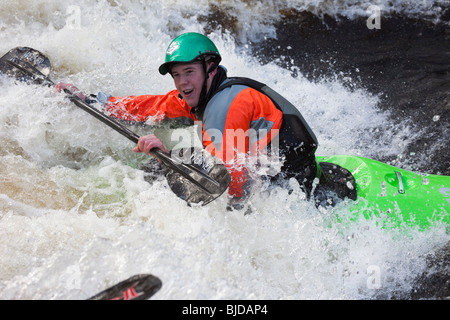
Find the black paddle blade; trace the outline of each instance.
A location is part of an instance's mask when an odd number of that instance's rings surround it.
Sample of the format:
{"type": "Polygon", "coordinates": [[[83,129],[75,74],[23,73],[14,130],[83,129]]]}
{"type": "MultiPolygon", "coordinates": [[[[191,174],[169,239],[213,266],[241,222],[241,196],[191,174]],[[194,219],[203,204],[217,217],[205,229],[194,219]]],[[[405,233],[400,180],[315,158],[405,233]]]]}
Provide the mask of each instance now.
{"type": "Polygon", "coordinates": [[[231,181],[231,177],[227,169],[221,161],[204,149],[190,148],[173,150],[170,157],[181,164],[177,166],[177,169],[182,168],[186,174],[181,174],[176,170],[167,170],[166,177],[169,185],[172,190],[177,196],[186,201],[189,205],[196,204],[200,204],[205,205],[216,199],[226,191],[231,181]]]}
{"type": "Polygon", "coordinates": [[[152,275],[148,274],[142,274],[133,276],[95,295],[87,300],[145,300],[153,295],[162,287],[162,283],[160,279],[152,275]]]}
{"type": "Polygon", "coordinates": [[[5,74],[20,81],[37,84],[42,84],[46,82],[51,69],[51,65],[49,59],[39,51],[28,47],[16,47],[0,58],[0,73],[5,74]]]}

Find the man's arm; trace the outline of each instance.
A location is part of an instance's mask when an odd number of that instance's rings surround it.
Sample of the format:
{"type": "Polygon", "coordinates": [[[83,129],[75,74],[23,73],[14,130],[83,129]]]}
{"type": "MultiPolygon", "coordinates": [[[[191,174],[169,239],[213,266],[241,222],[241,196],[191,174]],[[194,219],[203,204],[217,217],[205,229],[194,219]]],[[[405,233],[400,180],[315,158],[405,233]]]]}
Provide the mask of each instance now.
{"type": "Polygon", "coordinates": [[[194,116],[190,113],[191,109],[190,107],[186,105],[185,101],[179,98],[177,90],[174,90],[164,95],[144,95],[136,96],[114,97],[99,93],[97,96],[99,100],[103,105],[103,112],[108,115],[119,119],[140,122],[149,122],[158,123],[166,119],[183,120],[188,124],[193,124],[194,116]]]}
{"type": "Polygon", "coordinates": [[[179,98],[177,89],[163,95],[150,95],[130,96],[116,97],[100,92],[96,95],[88,95],[80,91],[75,85],[68,83],[58,83],[55,87],[57,91],[69,91],[76,96],[88,103],[100,102],[103,106],[102,111],[107,115],[118,119],[139,122],[144,122],[148,121],[158,123],[166,119],[170,119],[179,120],[189,125],[192,124],[195,119],[194,115],[190,112],[191,108],[186,105],[185,101],[179,98]]]}

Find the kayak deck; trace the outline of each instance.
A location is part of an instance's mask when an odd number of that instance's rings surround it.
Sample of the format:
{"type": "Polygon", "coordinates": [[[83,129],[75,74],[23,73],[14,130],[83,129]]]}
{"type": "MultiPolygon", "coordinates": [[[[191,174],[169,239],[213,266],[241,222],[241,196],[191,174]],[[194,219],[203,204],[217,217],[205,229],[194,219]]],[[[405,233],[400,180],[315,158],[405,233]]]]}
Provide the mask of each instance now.
{"type": "Polygon", "coordinates": [[[357,200],[351,203],[349,210],[355,218],[361,214],[368,219],[375,217],[383,217],[383,226],[391,228],[406,225],[423,229],[438,221],[449,224],[450,220],[450,176],[421,174],[402,169],[371,159],[355,156],[337,155],[328,157],[322,156],[317,157],[317,162],[327,162],[335,164],[349,170],[355,179],[357,192],[357,200]]]}

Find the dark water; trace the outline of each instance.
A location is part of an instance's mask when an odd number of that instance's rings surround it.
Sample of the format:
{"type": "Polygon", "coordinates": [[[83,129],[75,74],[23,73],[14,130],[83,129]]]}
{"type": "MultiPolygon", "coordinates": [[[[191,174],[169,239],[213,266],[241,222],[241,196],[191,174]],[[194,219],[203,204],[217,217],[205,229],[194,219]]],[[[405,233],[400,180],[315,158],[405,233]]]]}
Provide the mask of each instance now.
{"type": "MultiPolygon", "coordinates": [[[[276,38],[267,38],[257,43],[253,43],[250,49],[262,64],[275,61],[290,70],[295,70],[294,66],[298,68],[303,75],[312,81],[318,81],[329,78],[344,80],[350,78],[349,88],[363,88],[371,93],[380,97],[380,109],[390,111],[395,131],[395,124],[408,122],[420,134],[415,137],[408,137],[409,141],[406,152],[406,157],[411,156],[412,169],[433,174],[450,175],[450,93],[450,9],[443,6],[439,23],[433,23],[424,19],[407,17],[399,15],[382,16],[380,29],[366,27],[366,18],[349,20],[343,17],[334,18],[327,16],[318,17],[309,12],[302,12],[292,9],[286,9],[281,12],[281,19],[276,22],[276,38]]],[[[379,299],[450,299],[450,243],[426,258],[429,269],[418,277],[410,291],[394,293],[389,297],[380,296],[379,299]]],[[[240,31],[235,29],[236,21],[225,12],[216,8],[207,20],[211,30],[223,25],[229,30],[240,31]]],[[[380,156],[377,160],[389,163],[393,158],[380,156]]],[[[293,78],[298,75],[293,71],[293,78]]],[[[402,164],[408,163],[408,158],[402,164]]]]}
{"type": "MultiPolygon", "coordinates": [[[[368,29],[365,19],[353,20],[342,18],[338,21],[329,17],[319,18],[311,14],[294,11],[287,11],[282,20],[277,23],[277,39],[269,39],[256,45],[255,52],[263,63],[279,57],[288,68],[292,60],[305,76],[314,81],[325,77],[351,77],[353,86],[359,86],[380,97],[380,108],[389,110],[397,123],[407,120],[411,121],[414,128],[421,131],[420,138],[409,143],[406,154],[412,154],[416,156],[415,166],[418,171],[446,175],[450,175],[450,93],[450,28],[446,23],[434,24],[425,21],[396,16],[381,19],[381,29],[368,29]]],[[[386,162],[391,159],[378,159],[386,162]]]]}

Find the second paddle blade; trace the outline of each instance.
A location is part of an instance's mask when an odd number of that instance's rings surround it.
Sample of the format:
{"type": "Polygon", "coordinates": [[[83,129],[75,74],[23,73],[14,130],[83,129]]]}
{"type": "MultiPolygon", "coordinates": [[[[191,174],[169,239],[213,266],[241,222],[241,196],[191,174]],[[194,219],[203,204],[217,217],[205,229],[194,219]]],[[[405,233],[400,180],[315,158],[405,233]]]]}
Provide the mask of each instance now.
{"type": "Polygon", "coordinates": [[[13,77],[21,81],[29,82],[39,84],[43,83],[50,72],[51,66],[49,59],[39,51],[35,49],[27,47],[16,47],[8,52],[2,57],[0,59],[0,73],[13,77]],[[35,70],[39,71],[42,75],[38,75],[35,70]]]}
{"type": "Polygon", "coordinates": [[[89,300],[145,300],[153,295],[162,287],[162,283],[160,279],[150,274],[139,274],[131,277],[103,291],[88,299],[89,300]]]}
{"type": "Polygon", "coordinates": [[[207,187],[208,191],[188,179],[179,173],[173,170],[167,170],[166,177],[170,187],[177,196],[186,201],[189,205],[194,204],[199,204],[206,205],[220,196],[226,191],[231,181],[231,177],[227,169],[223,163],[204,149],[190,148],[171,151],[171,157],[185,164],[188,168],[192,177],[198,182],[207,187]]]}

